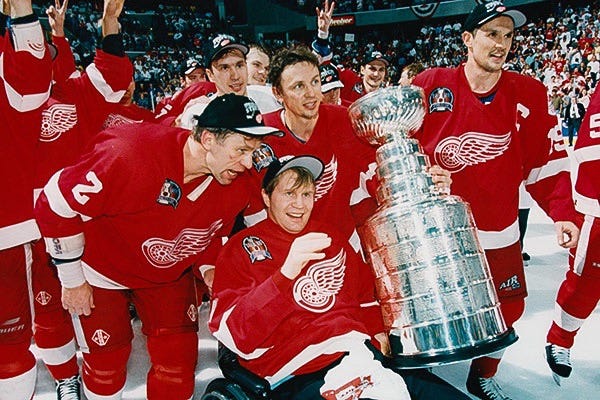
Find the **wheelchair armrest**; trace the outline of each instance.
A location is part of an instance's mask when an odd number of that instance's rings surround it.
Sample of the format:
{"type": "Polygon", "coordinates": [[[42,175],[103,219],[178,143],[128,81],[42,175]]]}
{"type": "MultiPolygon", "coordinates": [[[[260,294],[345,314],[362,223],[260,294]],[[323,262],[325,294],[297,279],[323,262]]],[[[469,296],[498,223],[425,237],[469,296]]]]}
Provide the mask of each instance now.
{"type": "Polygon", "coordinates": [[[236,354],[224,346],[220,344],[218,354],[218,364],[224,376],[259,398],[268,399],[270,396],[271,391],[269,382],[263,378],[246,369],[240,365],[236,354]]]}

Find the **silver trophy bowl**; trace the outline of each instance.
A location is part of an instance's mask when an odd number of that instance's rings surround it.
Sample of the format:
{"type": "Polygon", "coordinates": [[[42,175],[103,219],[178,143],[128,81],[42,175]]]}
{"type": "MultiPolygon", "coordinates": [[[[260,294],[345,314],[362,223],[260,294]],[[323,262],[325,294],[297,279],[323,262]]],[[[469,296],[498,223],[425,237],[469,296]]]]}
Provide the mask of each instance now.
{"type": "Polygon", "coordinates": [[[500,307],[484,252],[480,244],[470,206],[459,197],[442,194],[436,189],[428,170],[430,163],[417,140],[411,137],[413,132],[421,127],[425,114],[422,89],[414,86],[384,88],[362,97],[348,108],[355,134],[377,148],[378,210],[360,229],[360,235],[375,274],[377,295],[381,305],[384,324],[389,334],[392,356],[391,366],[402,368],[416,368],[450,363],[472,358],[500,350],[517,340],[514,330],[507,328],[501,313],[500,307]]]}

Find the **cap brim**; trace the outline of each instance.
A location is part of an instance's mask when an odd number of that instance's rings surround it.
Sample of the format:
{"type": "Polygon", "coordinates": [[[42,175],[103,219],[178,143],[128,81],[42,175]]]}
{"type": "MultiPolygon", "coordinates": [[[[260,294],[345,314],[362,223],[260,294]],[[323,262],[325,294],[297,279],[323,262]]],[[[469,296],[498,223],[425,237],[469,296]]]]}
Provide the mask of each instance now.
{"type": "Polygon", "coordinates": [[[502,13],[501,14],[501,15],[505,15],[510,17],[513,20],[514,24],[514,28],[519,28],[526,24],[527,19],[525,15],[521,12],[513,9],[514,10],[508,10],[502,13]]]}
{"type": "Polygon", "coordinates": [[[191,67],[185,70],[184,73],[186,75],[190,74],[191,73],[197,69],[205,69],[205,67],[201,65],[196,65],[198,66],[191,67]]]}
{"type": "Polygon", "coordinates": [[[525,15],[521,12],[512,8],[511,10],[507,10],[503,12],[492,15],[485,19],[481,21],[475,26],[471,27],[467,26],[465,28],[466,31],[472,31],[472,30],[482,26],[488,22],[497,18],[501,16],[505,16],[510,17],[513,21],[515,29],[522,27],[526,23],[527,19],[525,15]]]}
{"type": "Polygon", "coordinates": [[[284,132],[275,128],[266,126],[255,126],[251,127],[245,127],[231,128],[233,131],[253,136],[262,136],[273,135],[279,137],[284,136],[284,132]]]}
{"type": "Polygon", "coordinates": [[[336,88],[340,88],[344,87],[344,84],[340,81],[335,81],[324,84],[321,87],[321,92],[324,93],[336,88]]]}
{"type": "Polygon", "coordinates": [[[215,53],[210,60],[207,60],[207,67],[211,68],[210,67],[213,61],[222,54],[222,53],[232,49],[236,49],[240,51],[241,51],[245,58],[249,51],[249,47],[243,44],[239,43],[231,43],[224,46],[215,53]]]}
{"type": "Polygon", "coordinates": [[[315,180],[319,179],[324,169],[324,165],[318,158],[311,156],[297,156],[284,164],[284,165],[278,172],[275,177],[279,175],[289,169],[295,167],[301,167],[307,169],[313,176],[315,180]]]}
{"type": "Polygon", "coordinates": [[[379,62],[383,63],[386,67],[390,64],[388,60],[384,58],[373,58],[375,59],[370,59],[363,64],[365,65],[370,64],[375,62],[379,62]]]}

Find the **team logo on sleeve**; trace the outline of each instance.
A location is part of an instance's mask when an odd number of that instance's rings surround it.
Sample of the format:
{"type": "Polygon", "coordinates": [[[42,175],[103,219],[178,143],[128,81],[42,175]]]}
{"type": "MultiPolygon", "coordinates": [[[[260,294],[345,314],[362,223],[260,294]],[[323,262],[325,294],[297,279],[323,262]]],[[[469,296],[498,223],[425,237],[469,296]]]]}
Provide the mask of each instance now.
{"type": "Polygon", "coordinates": [[[221,219],[220,219],[211,224],[208,228],[200,229],[187,228],[182,230],[177,237],[171,240],[159,238],[152,238],[148,239],[142,243],[142,251],[148,262],[156,268],[168,268],[185,259],[202,252],[207,248],[218,230],[224,225],[221,219]]]}
{"type": "Polygon", "coordinates": [[[447,88],[443,87],[438,87],[431,92],[429,96],[429,113],[437,112],[452,111],[454,102],[454,96],[451,90],[447,88]]]}
{"type": "Polygon", "coordinates": [[[167,178],[163,184],[161,191],[157,199],[158,204],[173,206],[171,207],[176,208],[178,204],[181,197],[182,192],[180,186],[175,182],[167,178]]]}
{"type": "Polygon", "coordinates": [[[509,147],[511,140],[511,131],[500,136],[475,132],[469,132],[457,137],[451,136],[439,142],[434,151],[434,156],[437,164],[451,172],[457,172],[468,166],[471,166],[492,160],[502,155],[509,147]]]}
{"type": "Polygon", "coordinates": [[[268,167],[276,158],[273,150],[268,144],[262,143],[259,148],[254,151],[252,157],[253,165],[257,172],[259,172],[263,169],[268,167]]]}
{"type": "Polygon", "coordinates": [[[308,268],[305,274],[294,283],[293,292],[294,299],[299,306],[309,311],[317,313],[322,313],[327,311],[333,307],[337,295],[343,286],[346,266],[345,265],[346,255],[343,249],[336,255],[332,258],[320,261],[315,263],[308,268]]]}
{"type": "Polygon", "coordinates": [[[267,259],[272,259],[272,257],[268,250],[266,245],[263,240],[255,236],[248,236],[243,239],[242,244],[243,248],[248,254],[252,263],[256,261],[263,261],[267,259]]]}
{"type": "Polygon", "coordinates": [[[59,138],[64,133],[72,129],[77,123],[77,114],[75,105],[67,104],[53,104],[42,112],[42,120],[39,140],[43,142],[50,142],[59,138]]]}

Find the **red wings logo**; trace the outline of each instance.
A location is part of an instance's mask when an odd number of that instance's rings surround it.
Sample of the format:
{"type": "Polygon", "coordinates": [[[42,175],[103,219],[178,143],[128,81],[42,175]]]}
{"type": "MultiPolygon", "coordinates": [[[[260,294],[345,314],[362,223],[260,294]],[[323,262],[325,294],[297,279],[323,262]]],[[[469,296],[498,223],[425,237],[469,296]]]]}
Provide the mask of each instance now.
{"type": "Polygon", "coordinates": [[[116,127],[127,124],[137,123],[141,123],[144,121],[140,120],[134,120],[123,116],[119,114],[115,114],[111,113],[112,114],[109,114],[103,125],[103,128],[106,129],[116,127]]]}
{"type": "Polygon", "coordinates": [[[166,240],[158,238],[152,238],[145,241],[142,245],[142,251],[149,263],[158,268],[168,268],[180,261],[184,259],[199,253],[206,249],[210,243],[217,230],[223,226],[222,220],[218,220],[205,229],[183,229],[177,237],[173,240],[166,240]]]}
{"type": "Polygon", "coordinates": [[[59,138],[61,134],[66,132],[73,128],[77,123],[77,114],[75,105],[69,104],[54,104],[42,112],[42,120],[39,140],[43,142],[50,142],[59,138]]]}
{"type": "Polygon", "coordinates": [[[344,283],[346,255],[343,248],[335,257],[317,262],[310,266],[304,276],[298,279],[294,284],[293,291],[294,298],[298,305],[311,312],[322,313],[327,311],[332,308],[335,302],[335,296],[341,289],[344,283]]]}
{"type": "Polygon", "coordinates": [[[435,151],[435,158],[437,163],[444,168],[452,172],[457,172],[467,167],[492,160],[500,156],[508,149],[511,139],[511,131],[501,136],[474,132],[469,132],[457,137],[448,137],[437,144],[435,151]]]}
{"type": "Polygon", "coordinates": [[[326,165],[322,174],[318,181],[316,182],[315,195],[315,202],[321,198],[328,193],[335,183],[337,175],[337,161],[334,155],[330,162],[326,165]]]}

